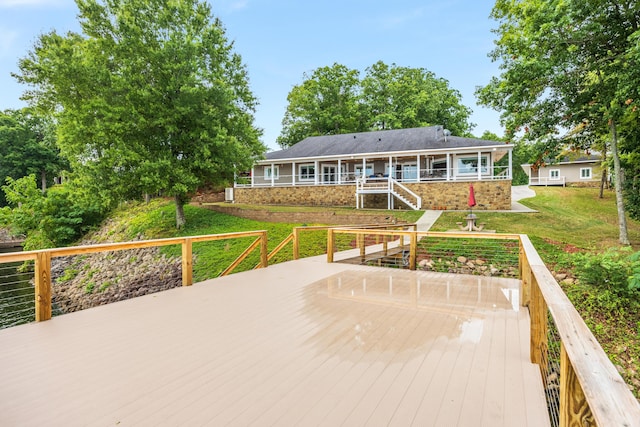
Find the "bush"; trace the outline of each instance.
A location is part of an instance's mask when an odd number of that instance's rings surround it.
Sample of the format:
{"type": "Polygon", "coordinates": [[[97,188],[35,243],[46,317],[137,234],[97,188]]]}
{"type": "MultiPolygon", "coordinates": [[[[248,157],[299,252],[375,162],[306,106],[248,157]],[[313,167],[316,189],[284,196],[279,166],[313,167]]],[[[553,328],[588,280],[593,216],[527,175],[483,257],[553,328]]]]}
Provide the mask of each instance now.
{"type": "Polygon", "coordinates": [[[67,245],[78,238],[92,227],[100,222],[103,217],[103,211],[99,203],[90,198],[80,196],[74,188],[66,185],[60,185],[50,188],[45,195],[37,187],[35,175],[31,175],[17,180],[7,179],[7,185],[3,187],[11,208],[3,208],[0,217],[11,228],[14,233],[26,235],[25,249],[32,250],[67,245]]]}
{"type": "Polygon", "coordinates": [[[640,252],[633,253],[631,248],[612,248],[601,254],[578,254],[575,259],[577,276],[583,284],[593,286],[611,291],[620,296],[629,297],[640,291],[640,252]]]}

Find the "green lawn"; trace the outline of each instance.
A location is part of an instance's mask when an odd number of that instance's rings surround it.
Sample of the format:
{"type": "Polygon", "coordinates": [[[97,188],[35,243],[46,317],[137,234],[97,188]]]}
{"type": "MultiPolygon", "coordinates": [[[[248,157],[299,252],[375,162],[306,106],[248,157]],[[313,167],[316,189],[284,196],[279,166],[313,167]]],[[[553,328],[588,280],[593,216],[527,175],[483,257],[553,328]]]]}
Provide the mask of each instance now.
{"type": "MultiPolygon", "coordinates": [[[[590,188],[536,187],[532,187],[536,193],[536,197],[522,200],[522,204],[539,212],[535,213],[499,213],[476,211],[480,222],[486,223],[485,228],[501,233],[517,233],[567,246],[568,251],[573,247],[588,251],[598,251],[608,247],[617,246],[619,234],[615,196],[612,191],[606,191],[603,199],[598,198],[599,190],[590,188]]],[[[457,228],[456,224],[469,212],[444,212],[441,218],[434,226],[433,231],[443,231],[457,228]]],[[[640,225],[638,221],[628,220],[628,232],[633,247],[640,250],[640,225]]]]}

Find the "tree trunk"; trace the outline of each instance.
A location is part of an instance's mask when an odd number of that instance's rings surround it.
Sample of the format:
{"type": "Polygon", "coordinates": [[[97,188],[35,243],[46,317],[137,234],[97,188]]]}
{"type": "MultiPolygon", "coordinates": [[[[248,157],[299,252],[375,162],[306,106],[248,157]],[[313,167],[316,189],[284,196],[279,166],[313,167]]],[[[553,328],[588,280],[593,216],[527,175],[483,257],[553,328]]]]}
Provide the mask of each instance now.
{"type": "Polygon", "coordinates": [[[145,193],[144,195],[145,203],[148,204],[150,203],[151,199],[151,195],[149,193],[145,193]]]}
{"type": "Polygon", "coordinates": [[[46,177],[46,173],[43,169],[41,172],[41,188],[43,195],[46,191],[47,187],[46,177]]]}
{"type": "Polygon", "coordinates": [[[600,200],[604,198],[604,189],[606,185],[607,181],[607,173],[608,171],[606,167],[606,152],[603,156],[601,163],[601,170],[602,168],[601,179],[599,196],[600,200]]]}
{"type": "Polygon", "coordinates": [[[610,127],[612,139],[611,148],[614,164],[614,186],[616,198],[619,226],[619,242],[624,245],[629,245],[630,243],[628,236],[626,219],[623,195],[623,183],[624,175],[621,166],[618,149],[617,130],[615,121],[611,118],[610,123],[610,127]]]}
{"type": "Polygon", "coordinates": [[[183,198],[179,196],[181,195],[175,195],[174,198],[176,206],[176,225],[177,229],[181,229],[185,226],[186,222],[184,211],[184,207],[182,199],[183,198]]]}

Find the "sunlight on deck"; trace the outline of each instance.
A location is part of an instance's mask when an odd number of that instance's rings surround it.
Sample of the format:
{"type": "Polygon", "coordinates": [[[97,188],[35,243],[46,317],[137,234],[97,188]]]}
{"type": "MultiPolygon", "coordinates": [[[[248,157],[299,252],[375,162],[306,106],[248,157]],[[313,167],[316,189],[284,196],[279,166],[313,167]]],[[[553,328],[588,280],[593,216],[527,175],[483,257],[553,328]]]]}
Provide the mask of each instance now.
{"type": "Polygon", "coordinates": [[[290,262],[159,293],[0,331],[0,425],[342,425],[548,426],[539,370],[529,362],[528,312],[519,308],[518,280],[330,264],[315,258],[290,262]]]}

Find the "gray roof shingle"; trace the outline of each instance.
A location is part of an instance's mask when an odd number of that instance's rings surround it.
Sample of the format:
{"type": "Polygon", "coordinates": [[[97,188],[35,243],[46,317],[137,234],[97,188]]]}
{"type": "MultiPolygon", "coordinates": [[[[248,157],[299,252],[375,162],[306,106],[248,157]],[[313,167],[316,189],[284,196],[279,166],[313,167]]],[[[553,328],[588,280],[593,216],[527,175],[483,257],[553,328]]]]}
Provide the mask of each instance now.
{"type": "Polygon", "coordinates": [[[416,151],[474,147],[493,146],[501,144],[501,142],[453,136],[449,135],[445,138],[442,125],[426,127],[344,134],[308,137],[287,149],[266,153],[266,160],[273,160],[350,155],[366,153],[384,153],[406,151],[416,151]]]}

